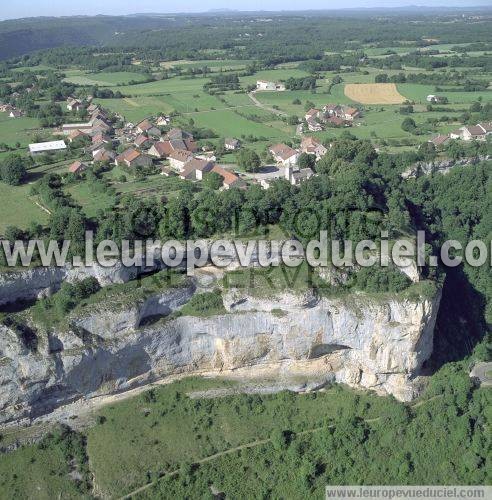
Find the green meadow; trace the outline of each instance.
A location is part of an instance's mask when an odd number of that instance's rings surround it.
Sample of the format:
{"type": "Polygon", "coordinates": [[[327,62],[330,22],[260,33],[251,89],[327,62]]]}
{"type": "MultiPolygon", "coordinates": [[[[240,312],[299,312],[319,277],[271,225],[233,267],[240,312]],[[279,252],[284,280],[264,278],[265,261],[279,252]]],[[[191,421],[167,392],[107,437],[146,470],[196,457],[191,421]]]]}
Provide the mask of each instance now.
{"type": "Polygon", "coordinates": [[[37,206],[35,197],[30,196],[31,185],[25,184],[18,186],[11,186],[0,182],[0,197],[2,209],[2,213],[0,219],[0,234],[3,234],[7,226],[16,226],[26,230],[31,222],[42,224],[46,223],[49,217],[47,213],[37,206]]]}
{"type": "Polygon", "coordinates": [[[426,97],[431,94],[447,97],[450,104],[463,104],[468,106],[480,98],[484,102],[492,101],[492,90],[479,91],[475,92],[451,91],[436,91],[435,86],[409,83],[397,84],[397,86],[399,92],[410,100],[414,101],[417,103],[427,104],[426,97]]]}
{"type": "Polygon", "coordinates": [[[0,113],[0,143],[2,142],[12,146],[18,141],[22,147],[26,147],[32,140],[32,136],[36,133],[40,131],[39,126],[39,120],[35,118],[31,118],[24,116],[17,118],[10,118],[8,113],[0,113]]]}
{"type": "MultiPolygon", "coordinates": [[[[263,136],[270,140],[285,140],[290,136],[284,129],[269,123],[258,123],[247,119],[237,114],[232,110],[221,110],[206,112],[199,112],[191,115],[196,125],[212,129],[223,137],[231,136],[238,137],[245,135],[263,136]]],[[[295,132],[292,126],[292,134],[295,132]]]]}
{"type": "Polygon", "coordinates": [[[133,72],[106,72],[94,73],[84,72],[77,70],[66,72],[67,76],[63,81],[80,85],[89,85],[108,86],[108,87],[127,84],[131,81],[142,81],[146,79],[144,74],[133,72]]]}

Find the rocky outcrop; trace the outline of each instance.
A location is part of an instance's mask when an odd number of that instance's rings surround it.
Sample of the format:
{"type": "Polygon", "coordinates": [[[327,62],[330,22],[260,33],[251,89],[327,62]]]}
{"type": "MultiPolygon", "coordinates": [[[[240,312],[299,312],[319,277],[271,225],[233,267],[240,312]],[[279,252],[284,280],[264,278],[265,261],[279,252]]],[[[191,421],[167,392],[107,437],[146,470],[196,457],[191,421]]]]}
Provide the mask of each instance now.
{"type": "Polygon", "coordinates": [[[271,298],[258,298],[239,290],[230,290],[222,296],[227,313],[208,317],[180,316],[177,312],[196,291],[194,283],[188,282],[183,285],[121,308],[106,304],[91,308],[83,315],[70,318],[70,327],[65,331],[50,331],[46,341],[39,341],[37,349],[30,348],[13,328],[0,327],[0,422],[40,414],[74,399],[125,390],[133,386],[172,375],[208,371],[223,372],[247,367],[261,371],[287,364],[293,368],[299,363],[317,379],[325,377],[354,386],[372,389],[382,394],[392,394],[400,400],[411,400],[416,394],[411,380],[419,373],[423,362],[431,355],[434,326],[440,299],[440,292],[429,298],[372,298],[364,294],[353,294],[346,298],[323,298],[311,293],[280,293],[271,298]]]}
{"type": "Polygon", "coordinates": [[[434,173],[446,173],[456,166],[468,166],[475,165],[481,162],[492,159],[490,155],[482,155],[480,156],[463,158],[454,160],[455,159],[438,160],[426,162],[418,162],[402,173],[402,178],[407,178],[418,177],[422,175],[428,175],[434,173]]]}
{"type": "Polygon", "coordinates": [[[58,290],[64,281],[73,282],[92,276],[103,286],[115,283],[124,283],[137,277],[144,269],[133,267],[125,267],[120,264],[110,268],[106,268],[95,264],[88,266],[75,267],[69,266],[61,267],[37,267],[13,270],[6,272],[0,273],[0,305],[11,303],[18,301],[35,299],[50,295],[58,290]]]}
{"type": "MultiPolygon", "coordinates": [[[[126,266],[119,262],[110,267],[104,267],[97,263],[75,267],[69,264],[64,266],[21,268],[16,268],[0,274],[0,306],[11,303],[36,299],[48,296],[57,291],[64,281],[73,282],[82,280],[88,277],[95,277],[102,287],[117,283],[125,283],[147,273],[165,268],[159,249],[150,247],[152,258],[145,260],[143,265],[130,265],[126,266]]],[[[278,242],[278,246],[273,248],[269,259],[277,265],[280,261],[280,248],[284,240],[278,242]]],[[[231,269],[238,267],[240,260],[239,254],[234,254],[231,260],[225,258],[223,268],[227,265],[231,269]]],[[[257,248],[250,255],[252,265],[257,264],[259,258],[257,248]]],[[[236,245],[246,254],[247,243],[237,241],[236,245]]],[[[208,249],[209,255],[213,253],[212,249],[213,241],[208,239],[205,243],[208,249]]],[[[183,269],[186,265],[186,255],[183,262],[179,267],[183,269]]],[[[222,260],[216,256],[216,263],[222,260]]]]}

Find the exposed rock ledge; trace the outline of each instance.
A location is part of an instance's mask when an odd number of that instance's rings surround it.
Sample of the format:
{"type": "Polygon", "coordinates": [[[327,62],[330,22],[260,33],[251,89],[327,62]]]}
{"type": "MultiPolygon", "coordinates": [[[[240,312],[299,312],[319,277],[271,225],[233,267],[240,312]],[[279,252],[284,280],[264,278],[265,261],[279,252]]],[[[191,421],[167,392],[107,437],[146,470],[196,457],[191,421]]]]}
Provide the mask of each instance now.
{"type": "Polygon", "coordinates": [[[144,319],[166,314],[181,307],[196,292],[195,284],[191,281],[184,285],[120,310],[102,304],[83,317],[73,317],[69,331],[51,332],[47,339],[39,343],[38,352],[31,352],[21,342],[15,332],[4,326],[0,326],[0,422],[41,414],[75,399],[113,393],[172,375],[249,368],[252,372],[277,363],[307,366],[311,364],[316,376],[374,390],[381,394],[392,394],[400,400],[411,400],[416,394],[413,380],[432,351],[433,332],[440,299],[440,289],[429,299],[373,299],[364,294],[354,294],[346,299],[327,299],[308,294],[301,295],[287,294],[260,301],[239,291],[229,291],[223,298],[228,313],[206,318],[186,316],[170,317],[145,325],[144,319]]]}
{"type": "Polygon", "coordinates": [[[428,175],[434,173],[448,173],[454,166],[468,166],[475,165],[481,162],[491,160],[491,155],[478,155],[480,156],[468,157],[454,160],[454,159],[439,160],[426,162],[418,162],[410,167],[402,173],[402,178],[411,178],[418,177],[421,175],[428,175]]]}

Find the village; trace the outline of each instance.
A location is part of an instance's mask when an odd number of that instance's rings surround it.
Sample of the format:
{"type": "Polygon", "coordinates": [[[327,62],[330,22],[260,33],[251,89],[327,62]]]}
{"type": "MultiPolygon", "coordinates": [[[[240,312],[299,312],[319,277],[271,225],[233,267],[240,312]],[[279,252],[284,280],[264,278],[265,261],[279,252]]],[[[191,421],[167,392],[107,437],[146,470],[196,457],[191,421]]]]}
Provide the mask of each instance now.
{"type": "MultiPolygon", "coordinates": [[[[202,181],[207,174],[213,173],[221,177],[221,189],[239,188],[244,189],[251,184],[258,184],[267,190],[275,179],[283,178],[293,185],[297,185],[315,175],[315,171],[310,167],[303,168],[297,164],[302,154],[309,155],[316,162],[327,152],[327,148],[315,137],[303,136],[299,147],[295,148],[283,143],[272,144],[268,149],[274,164],[259,168],[254,172],[240,172],[232,165],[219,165],[213,150],[198,146],[193,134],[180,128],[170,128],[171,118],[165,115],[150,117],[136,124],[126,121],[121,129],[114,126],[115,118],[102,107],[91,102],[90,96],[83,100],[71,97],[66,100],[66,108],[70,111],[86,110],[88,121],[81,123],[66,123],[55,129],[52,135],[58,135],[61,139],[29,144],[29,152],[32,157],[66,151],[68,143],[72,144],[77,141],[84,145],[83,150],[84,155],[71,163],[68,168],[69,173],[79,176],[94,164],[102,164],[119,166],[129,172],[134,172],[138,169],[148,167],[158,167],[163,176],[175,176],[188,181],[202,181]]],[[[351,121],[359,116],[356,109],[335,105],[327,105],[321,110],[311,110],[306,115],[306,121],[310,130],[309,121],[314,115],[313,111],[317,111],[316,117],[324,121],[339,120],[344,123],[351,121]]],[[[223,146],[226,151],[238,151],[241,147],[241,141],[235,138],[225,138],[223,146]]],[[[117,115],[116,118],[124,121],[123,116],[117,115]]]]}
{"type": "MultiPolygon", "coordinates": [[[[313,165],[325,155],[330,144],[325,145],[315,137],[303,134],[298,148],[282,143],[271,144],[268,149],[273,161],[271,165],[263,165],[250,172],[240,172],[235,164],[219,165],[214,151],[199,146],[192,133],[177,127],[171,128],[171,117],[166,115],[149,117],[136,124],[125,121],[123,116],[112,114],[99,105],[92,102],[92,96],[82,99],[69,97],[66,102],[66,110],[76,112],[85,111],[88,118],[84,123],[64,123],[52,133],[61,137],[57,140],[29,144],[29,152],[32,157],[67,150],[67,143],[78,141],[84,145],[83,150],[84,155],[69,165],[68,172],[78,176],[95,164],[116,165],[133,174],[139,169],[149,167],[159,168],[162,176],[177,176],[181,179],[193,182],[204,180],[205,176],[212,173],[220,177],[222,189],[238,188],[245,189],[252,184],[258,184],[264,189],[268,189],[273,181],[282,177],[292,185],[298,185],[316,174],[313,165]],[[300,155],[308,155],[314,160],[309,167],[299,165],[300,155]],[[115,119],[124,125],[119,128],[114,126],[115,119]]],[[[327,126],[352,127],[362,116],[360,109],[340,104],[327,104],[318,109],[313,107],[306,112],[303,123],[297,128],[302,133],[305,127],[311,132],[318,132],[327,126]]],[[[428,140],[436,149],[440,149],[449,141],[458,139],[465,141],[484,141],[492,132],[492,123],[479,123],[474,126],[464,126],[448,134],[440,134],[428,140]]],[[[285,87],[275,82],[257,81],[257,91],[285,91],[285,87]]],[[[234,138],[224,138],[223,148],[227,151],[238,151],[241,147],[241,140],[234,138]]],[[[0,109],[13,118],[23,115],[21,111],[9,105],[1,105],[0,109]]],[[[428,96],[432,102],[438,102],[438,96],[428,96]]]]}
{"type": "Polygon", "coordinates": [[[457,0],[459,7],[432,0],[413,5],[392,2],[284,4],[199,4],[170,5],[154,0],[74,3],[23,0],[3,4],[0,39],[0,499],[140,499],[300,499],[374,495],[440,497],[453,492],[486,498],[490,496],[492,377],[490,325],[492,321],[491,227],[492,121],[492,6],[457,0]]]}

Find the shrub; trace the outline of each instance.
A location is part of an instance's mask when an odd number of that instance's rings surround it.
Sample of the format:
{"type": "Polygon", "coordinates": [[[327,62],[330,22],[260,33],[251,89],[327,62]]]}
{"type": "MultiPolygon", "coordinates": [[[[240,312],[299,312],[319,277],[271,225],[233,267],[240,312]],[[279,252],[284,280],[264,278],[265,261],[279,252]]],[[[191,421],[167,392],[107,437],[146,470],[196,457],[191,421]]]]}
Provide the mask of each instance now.
{"type": "Polygon", "coordinates": [[[224,314],[226,311],[224,307],[221,293],[218,289],[212,292],[207,292],[195,295],[191,299],[181,310],[183,315],[196,316],[210,316],[220,314],[224,314]]]}

